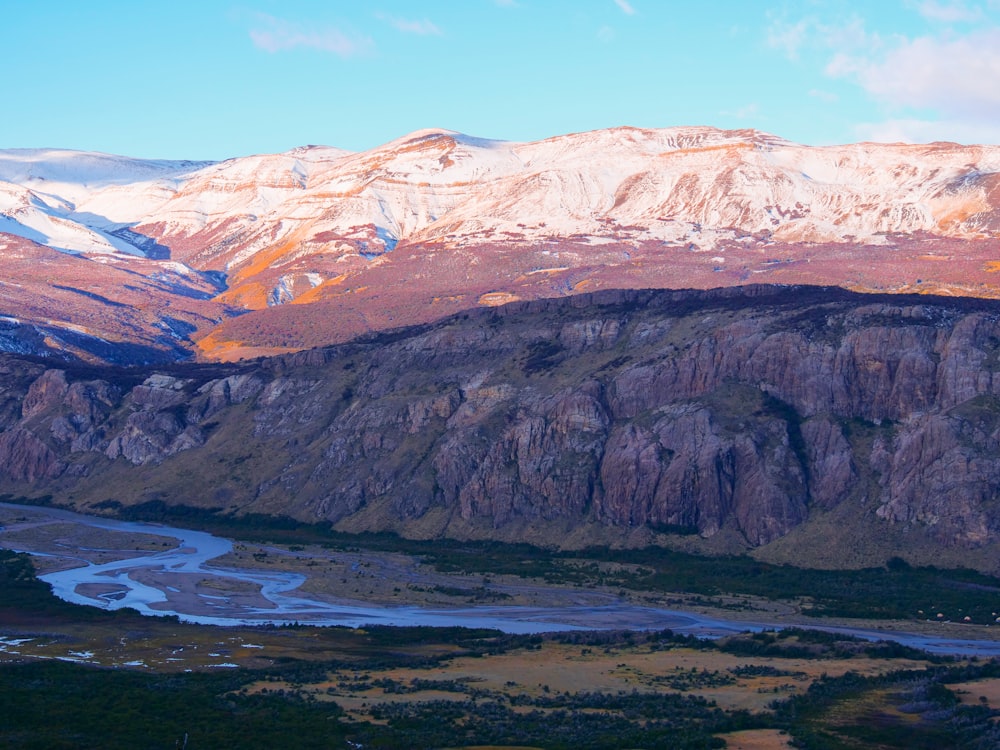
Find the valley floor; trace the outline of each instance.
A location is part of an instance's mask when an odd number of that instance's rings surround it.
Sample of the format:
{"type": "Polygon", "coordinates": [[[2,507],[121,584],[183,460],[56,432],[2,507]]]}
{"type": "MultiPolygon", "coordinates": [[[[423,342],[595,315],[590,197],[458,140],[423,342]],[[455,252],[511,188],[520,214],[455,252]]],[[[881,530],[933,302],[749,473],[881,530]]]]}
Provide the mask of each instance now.
{"type": "MultiPolygon", "coordinates": [[[[795,746],[817,748],[987,748],[1000,738],[995,720],[1000,713],[1000,661],[939,656],[896,643],[857,639],[862,623],[821,619],[831,633],[794,627],[794,623],[818,624],[799,610],[799,603],[736,595],[709,597],[562,585],[510,575],[488,576],[441,572],[412,555],[370,550],[239,542],[214,563],[219,570],[246,569],[250,579],[141,569],[135,576],[189,601],[238,607],[263,595],[247,581],[262,574],[305,576],[301,594],[326,600],[459,612],[478,607],[560,608],[638,612],[663,604],[692,610],[663,628],[636,632],[619,619],[603,623],[618,630],[509,635],[487,629],[407,627],[205,626],[135,612],[76,606],[54,598],[34,576],[27,558],[0,551],[0,689],[10,710],[0,717],[0,742],[11,747],[135,747],[153,737],[205,747],[272,747],[295,731],[299,747],[506,747],[510,748],[719,747],[770,750],[795,746]],[[729,628],[713,639],[696,638],[677,631],[708,633],[683,621],[699,622],[715,616],[729,628]],[[786,626],[781,631],[739,632],[763,619],[786,626]],[[115,705],[114,726],[101,719],[115,705]]],[[[142,556],[196,556],[197,548],[179,545],[170,526],[155,534],[96,528],[42,508],[0,508],[0,544],[34,548],[34,561],[48,574],[86,564],[121,565],[142,556]]],[[[927,632],[927,642],[974,638],[987,648],[1000,627],[907,621],[862,624],[927,632]]]]}
{"type": "MultiPolygon", "coordinates": [[[[871,639],[883,638],[939,652],[992,655],[1000,653],[1000,626],[957,622],[935,617],[891,621],[810,616],[803,611],[811,602],[800,599],[773,599],[736,593],[709,596],[618,588],[596,583],[553,584],[539,577],[443,571],[413,555],[381,550],[298,544],[265,544],[225,540],[196,531],[180,542],[171,527],[99,521],[106,527],[92,525],[96,519],[44,508],[0,504],[0,545],[32,553],[39,575],[99,569],[86,583],[66,583],[75,600],[108,608],[129,604],[129,585],[138,587],[146,614],[177,614],[183,619],[219,624],[257,623],[374,624],[421,624],[496,627],[511,633],[575,629],[669,629],[713,637],[745,631],[794,626],[817,627],[871,639]],[[189,565],[199,554],[207,560],[206,564],[189,565]]],[[[597,566],[596,578],[629,572],[622,564],[581,560],[570,564],[597,566]]]]}

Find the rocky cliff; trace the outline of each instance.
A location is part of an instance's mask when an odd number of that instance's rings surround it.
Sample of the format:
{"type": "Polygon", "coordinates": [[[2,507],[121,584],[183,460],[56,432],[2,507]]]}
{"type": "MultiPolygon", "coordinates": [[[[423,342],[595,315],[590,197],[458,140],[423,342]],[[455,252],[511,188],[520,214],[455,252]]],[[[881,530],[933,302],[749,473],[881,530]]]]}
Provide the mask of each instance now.
{"type": "Polygon", "coordinates": [[[217,509],[221,513],[260,512],[333,522],[345,530],[390,529],[416,536],[494,537],[556,544],[673,542],[716,549],[746,546],[806,554],[818,528],[837,527],[843,549],[816,551],[812,558],[862,560],[864,550],[904,549],[906,538],[929,554],[961,554],[985,568],[1000,526],[1000,304],[984,300],[858,295],[838,289],[764,286],[712,291],[619,291],[475,310],[438,323],[375,335],[339,346],[229,365],[174,365],[154,370],[59,367],[10,355],[0,361],[0,488],[12,494],[52,494],[57,502],[92,508],[160,501],[217,509]]]}

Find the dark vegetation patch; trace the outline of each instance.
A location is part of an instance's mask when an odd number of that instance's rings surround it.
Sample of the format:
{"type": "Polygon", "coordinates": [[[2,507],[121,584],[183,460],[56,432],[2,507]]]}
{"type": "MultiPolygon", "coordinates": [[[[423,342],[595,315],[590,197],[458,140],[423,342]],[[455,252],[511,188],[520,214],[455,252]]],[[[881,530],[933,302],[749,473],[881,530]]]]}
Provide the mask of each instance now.
{"type": "Polygon", "coordinates": [[[530,344],[521,369],[525,375],[533,375],[546,371],[559,364],[562,360],[564,352],[563,347],[558,342],[541,340],[530,344]]]}
{"type": "Polygon", "coordinates": [[[30,556],[0,548],[0,616],[4,613],[14,613],[18,615],[64,617],[87,621],[109,621],[126,617],[130,614],[141,617],[136,610],[119,610],[114,613],[94,607],[82,607],[68,603],[52,595],[50,585],[37,578],[30,556]]]}
{"type": "Polygon", "coordinates": [[[103,670],[53,662],[5,665],[0,670],[0,689],[4,697],[4,709],[0,714],[0,744],[12,748],[82,748],[123,749],[165,747],[216,748],[234,747],[267,749],[288,746],[292,737],[296,748],[317,748],[346,747],[345,728],[336,721],[341,711],[335,704],[312,705],[290,697],[275,698],[239,694],[239,690],[246,681],[247,674],[210,674],[158,675],[119,670],[103,670]]]}
{"type": "Polygon", "coordinates": [[[822,677],[811,685],[806,693],[774,704],[777,724],[786,727],[794,739],[794,746],[806,750],[867,750],[874,748],[917,750],[965,749],[970,750],[990,750],[1000,746],[1000,712],[985,705],[975,706],[962,705],[947,685],[968,680],[992,678],[1000,675],[1000,662],[995,661],[921,670],[904,670],[868,677],[849,672],[838,678],[822,677]]]}
{"type": "Polygon", "coordinates": [[[908,659],[923,660],[941,663],[954,661],[951,657],[928,654],[918,649],[890,641],[870,641],[857,637],[838,633],[794,627],[774,631],[768,630],[728,637],[716,642],[719,650],[739,656],[796,659],[832,658],[837,659],[848,659],[864,656],[875,659],[908,659]]]}

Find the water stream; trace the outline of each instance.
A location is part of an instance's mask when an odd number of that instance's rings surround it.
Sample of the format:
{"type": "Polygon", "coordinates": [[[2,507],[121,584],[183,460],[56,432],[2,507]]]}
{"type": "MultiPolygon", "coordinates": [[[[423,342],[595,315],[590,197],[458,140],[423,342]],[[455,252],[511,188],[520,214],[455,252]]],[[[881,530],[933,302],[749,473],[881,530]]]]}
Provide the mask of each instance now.
{"type": "MultiPolygon", "coordinates": [[[[457,626],[495,628],[508,633],[529,633],[576,629],[669,629],[707,637],[783,626],[775,623],[722,619],[689,612],[638,606],[623,601],[603,606],[539,607],[484,605],[453,609],[438,609],[409,606],[356,606],[295,594],[306,577],[293,573],[219,567],[208,563],[234,549],[231,541],[208,533],[149,523],[121,521],[50,508],[0,503],[0,507],[50,519],[109,531],[173,538],[177,546],[157,551],[135,551],[132,558],[97,564],[77,556],[81,566],[41,575],[58,597],[73,603],[115,609],[127,606],[147,615],[174,615],[187,622],[215,625],[303,624],[359,627],[368,624],[400,626],[457,626]],[[260,596],[242,597],[218,589],[211,594],[197,591],[194,583],[205,577],[233,580],[234,589],[259,588],[260,596]]],[[[982,656],[1000,656],[1000,642],[995,641],[931,636],[895,631],[817,625],[810,627],[875,640],[890,640],[936,653],[975,654],[982,656]]],[[[35,555],[50,555],[42,541],[31,549],[11,544],[3,537],[8,528],[0,527],[0,545],[35,555]]],[[[72,549],[57,556],[73,557],[72,549]]]]}

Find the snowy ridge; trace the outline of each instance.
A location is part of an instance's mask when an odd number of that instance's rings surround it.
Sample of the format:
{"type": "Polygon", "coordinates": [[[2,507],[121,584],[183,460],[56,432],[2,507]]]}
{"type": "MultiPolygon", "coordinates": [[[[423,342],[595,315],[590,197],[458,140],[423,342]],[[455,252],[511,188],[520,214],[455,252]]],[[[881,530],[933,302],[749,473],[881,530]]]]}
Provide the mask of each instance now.
{"type": "Polygon", "coordinates": [[[156,180],[178,179],[212,163],[210,162],[151,160],[136,159],[94,152],[86,152],[58,149],[0,149],[0,180],[14,183],[33,190],[41,195],[57,196],[63,200],[73,203],[111,185],[129,185],[156,180]]]}
{"type": "Polygon", "coordinates": [[[141,252],[104,232],[124,227],[151,226],[150,235],[185,256],[196,250],[200,267],[234,268],[250,262],[258,253],[284,245],[302,245],[319,237],[344,239],[343,252],[364,240],[369,256],[400,241],[457,243],[501,234],[531,242],[546,237],[587,235],[600,242],[613,238],[698,244],[712,250],[722,239],[762,233],[787,242],[883,241],[886,233],[930,232],[953,237],[981,236],[997,210],[996,196],[982,178],[1000,171],[1000,148],[949,144],[921,146],[861,144],[819,148],[804,147],[758,131],[722,131],[704,126],[655,130],[621,128],[562,136],[533,143],[490,141],[443,130],[418,131],[366,152],[352,153],[326,147],[303,147],[283,154],[250,156],[216,163],[149,161],[100,154],[52,150],[0,150],[0,179],[28,190],[36,199],[27,201],[8,186],[4,190],[5,231],[19,232],[11,219],[24,226],[23,236],[57,247],[83,252],[141,252]],[[42,215],[26,221],[14,215],[13,211],[36,211],[42,215]]]}
{"type": "Polygon", "coordinates": [[[341,341],[367,331],[436,319],[470,307],[614,288],[713,287],[751,283],[840,284],[851,288],[1000,297],[1000,147],[939,143],[915,146],[861,143],[812,149],[754,130],[723,131],[707,127],[644,129],[623,127],[522,143],[487,140],[439,129],[421,130],[359,154],[319,145],[216,162],[160,161],[51,149],[0,151],[0,254],[6,273],[0,281],[0,315],[10,320],[0,332],[0,349],[123,363],[151,362],[196,354],[213,360],[260,356],[341,341]]]}
{"type": "Polygon", "coordinates": [[[17,235],[41,244],[69,252],[90,253],[121,253],[141,255],[142,251],[126,241],[74,219],[71,211],[66,211],[66,204],[60,202],[51,207],[42,197],[31,191],[9,183],[0,183],[0,232],[17,235]]]}

